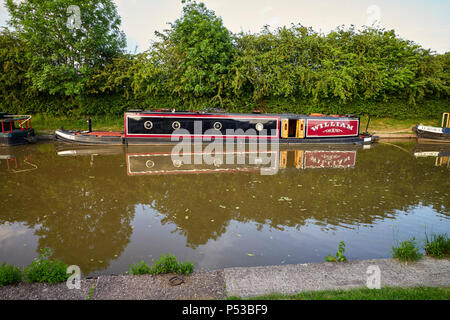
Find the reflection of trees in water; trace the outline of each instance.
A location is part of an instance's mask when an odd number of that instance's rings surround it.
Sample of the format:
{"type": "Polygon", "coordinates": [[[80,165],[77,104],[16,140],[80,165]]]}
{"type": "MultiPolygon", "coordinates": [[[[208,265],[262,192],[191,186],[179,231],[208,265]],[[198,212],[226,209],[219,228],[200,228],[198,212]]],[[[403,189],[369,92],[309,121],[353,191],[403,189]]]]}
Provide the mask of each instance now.
{"type": "Polygon", "coordinates": [[[260,228],[264,225],[279,229],[294,227],[299,229],[309,221],[328,228],[340,225],[350,227],[362,224],[372,224],[377,220],[394,217],[396,210],[405,211],[420,204],[433,207],[437,212],[449,216],[450,204],[448,194],[450,183],[446,177],[448,170],[434,166],[434,159],[417,159],[397,148],[380,145],[372,149],[358,151],[355,169],[297,169],[290,167],[273,176],[262,176],[258,173],[145,176],[128,177],[124,166],[124,154],[96,157],[93,168],[90,167],[90,157],[63,158],[56,156],[53,152],[36,155],[40,168],[28,176],[15,176],[13,182],[21,185],[21,193],[14,192],[13,197],[7,197],[6,208],[15,208],[6,213],[0,213],[0,220],[25,222],[31,227],[37,226],[36,234],[40,237],[39,247],[51,247],[56,258],[80,265],[84,272],[106,268],[109,261],[120,255],[129,242],[132,232],[130,224],[134,216],[135,204],[148,204],[164,215],[162,223],[174,223],[178,227],[177,232],[185,236],[187,245],[194,248],[211,240],[216,240],[225,232],[231,220],[254,223],[260,228]]]}
{"type": "Polygon", "coordinates": [[[137,199],[133,199],[134,191],[117,185],[117,176],[118,172],[125,178],[127,173],[120,167],[123,163],[123,155],[108,158],[101,162],[101,166],[90,168],[90,157],[62,158],[56,156],[52,147],[51,152],[35,152],[34,156],[40,168],[31,175],[21,175],[7,176],[20,188],[20,192],[9,192],[12,196],[7,198],[4,204],[8,210],[0,213],[0,220],[23,222],[31,228],[36,228],[35,234],[39,237],[39,248],[49,247],[52,251],[52,256],[68,263],[79,265],[82,271],[86,274],[96,270],[106,269],[111,261],[120,255],[128,244],[132,233],[131,222],[134,217],[134,207],[132,203],[136,203],[137,199]]]}
{"type": "Polygon", "coordinates": [[[205,243],[211,239],[217,239],[226,229],[230,220],[245,222],[253,221],[259,226],[268,225],[274,228],[295,227],[299,229],[309,220],[319,225],[330,227],[344,225],[372,224],[377,220],[395,217],[395,210],[405,211],[420,204],[431,207],[438,212],[448,216],[450,206],[448,192],[450,184],[448,180],[439,181],[448,173],[445,169],[434,167],[431,159],[415,159],[408,154],[392,147],[379,145],[373,150],[358,151],[356,168],[350,169],[322,169],[300,170],[291,168],[281,171],[275,176],[262,176],[257,173],[223,174],[215,174],[195,176],[153,176],[150,181],[154,208],[166,215],[164,222],[171,222],[176,224],[187,238],[187,242],[192,248],[205,243]]]}

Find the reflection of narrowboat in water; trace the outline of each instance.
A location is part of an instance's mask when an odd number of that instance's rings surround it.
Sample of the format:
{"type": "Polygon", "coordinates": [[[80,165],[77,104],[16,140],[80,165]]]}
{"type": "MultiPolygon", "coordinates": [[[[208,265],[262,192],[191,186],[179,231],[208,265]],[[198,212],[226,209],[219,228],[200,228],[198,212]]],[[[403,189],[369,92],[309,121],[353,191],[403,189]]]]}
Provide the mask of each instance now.
{"type": "Polygon", "coordinates": [[[278,170],[291,168],[302,169],[336,169],[355,168],[358,146],[320,148],[312,146],[305,146],[301,149],[297,148],[280,150],[254,151],[249,147],[242,151],[224,152],[206,152],[203,148],[198,152],[186,152],[173,155],[172,148],[161,146],[150,152],[144,147],[123,147],[117,146],[106,148],[98,148],[85,146],[71,149],[59,148],[58,156],[91,156],[93,162],[93,157],[124,153],[126,158],[128,176],[147,175],[186,174],[215,173],[238,172],[254,172],[259,171],[266,174],[275,174],[278,170]]]}
{"type": "MultiPolygon", "coordinates": [[[[313,169],[336,168],[354,168],[356,161],[356,150],[347,151],[335,150],[298,150],[293,152],[294,160],[294,166],[298,169],[313,169]]],[[[280,164],[281,168],[285,168],[288,160],[289,151],[281,151],[280,156],[280,164]]]]}
{"type": "Polygon", "coordinates": [[[187,153],[174,157],[169,153],[126,153],[127,167],[127,174],[131,176],[138,175],[150,175],[183,174],[215,173],[236,172],[254,172],[260,170],[273,170],[279,168],[279,159],[278,152],[274,151],[268,151],[263,157],[256,152],[228,153],[217,153],[213,154],[203,153],[187,153]]]}
{"type": "Polygon", "coordinates": [[[435,166],[441,167],[445,167],[450,168],[450,147],[447,145],[437,144],[439,145],[433,144],[419,144],[414,148],[413,153],[414,157],[419,158],[431,157],[435,157],[435,166]]]}
{"type": "Polygon", "coordinates": [[[173,159],[170,153],[166,154],[145,153],[137,154],[127,154],[127,172],[129,176],[140,175],[188,174],[209,173],[236,172],[252,172],[264,170],[268,174],[275,174],[279,169],[294,168],[298,169],[355,168],[357,150],[351,150],[346,151],[338,150],[285,150],[283,151],[269,151],[264,155],[249,152],[244,154],[240,153],[216,155],[214,159],[208,163],[195,164],[195,154],[190,154],[188,164],[179,159],[173,159]],[[232,161],[223,161],[228,159],[232,161]]]}
{"type": "Polygon", "coordinates": [[[31,116],[27,115],[13,115],[5,113],[0,112],[0,124],[1,128],[0,137],[0,146],[8,146],[17,145],[35,142],[36,138],[34,134],[34,130],[31,126],[31,116]]]}
{"type": "Polygon", "coordinates": [[[441,127],[424,126],[420,124],[413,128],[417,135],[418,142],[446,143],[450,143],[450,113],[447,112],[442,114],[442,122],[441,127]]]}
{"type": "Polygon", "coordinates": [[[57,139],[65,142],[81,144],[112,144],[116,145],[125,144],[170,144],[177,143],[182,139],[192,139],[193,143],[208,141],[215,139],[249,142],[262,141],[274,141],[285,144],[313,144],[317,143],[338,144],[370,144],[377,138],[366,133],[360,135],[360,120],[358,116],[348,115],[331,115],[313,114],[309,115],[279,114],[263,114],[259,113],[247,114],[213,113],[196,111],[192,112],[161,110],[156,111],[129,111],[124,114],[124,132],[112,132],[92,131],[90,122],[88,131],[70,131],[62,129],[57,130],[55,134],[57,139]]]}

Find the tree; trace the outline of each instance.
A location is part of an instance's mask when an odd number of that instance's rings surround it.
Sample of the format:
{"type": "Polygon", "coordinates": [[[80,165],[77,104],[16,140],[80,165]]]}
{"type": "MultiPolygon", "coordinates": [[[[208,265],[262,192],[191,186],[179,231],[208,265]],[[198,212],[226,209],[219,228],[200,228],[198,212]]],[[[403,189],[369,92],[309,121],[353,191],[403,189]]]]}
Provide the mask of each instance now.
{"type": "Polygon", "coordinates": [[[154,43],[151,49],[152,58],[148,60],[155,64],[155,67],[164,74],[162,82],[170,94],[174,94],[185,100],[197,101],[197,97],[211,99],[221,104],[222,97],[229,66],[232,60],[233,47],[230,32],[223,24],[222,19],[218,17],[202,3],[198,4],[194,1],[183,1],[184,5],[182,17],[178,19],[172,24],[170,29],[160,33],[156,33],[160,40],[154,43]]]}
{"type": "Polygon", "coordinates": [[[40,91],[70,96],[82,93],[87,79],[93,71],[104,66],[116,56],[122,53],[125,46],[125,35],[119,28],[121,21],[115,5],[112,0],[77,1],[74,7],[74,0],[26,0],[19,2],[11,0],[6,0],[6,6],[11,16],[9,23],[17,32],[20,39],[24,42],[28,49],[27,56],[31,62],[31,67],[27,75],[32,81],[32,86],[40,91]]]}
{"type": "Polygon", "coordinates": [[[27,74],[30,62],[26,58],[27,49],[24,43],[20,39],[16,33],[11,31],[6,28],[3,28],[0,33],[0,95],[2,98],[0,104],[9,100],[16,103],[19,100],[26,94],[30,95],[33,91],[30,87],[30,82],[26,75],[27,74]]]}

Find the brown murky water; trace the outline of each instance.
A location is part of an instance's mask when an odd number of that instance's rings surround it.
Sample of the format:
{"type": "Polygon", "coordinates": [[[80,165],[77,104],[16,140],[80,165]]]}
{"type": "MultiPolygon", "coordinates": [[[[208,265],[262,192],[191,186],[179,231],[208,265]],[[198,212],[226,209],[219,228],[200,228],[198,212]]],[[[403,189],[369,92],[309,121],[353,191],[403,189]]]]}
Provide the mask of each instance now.
{"type": "Polygon", "coordinates": [[[174,163],[169,155],[170,149],[162,147],[132,148],[75,148],[69,145],[50,143],[0,149],[0,261],[21,266],[31,263],[41,248],[50,247],[55,258],[80,266],[84,275],[125,273],[131,264],[144,260],[150,262],[163,253],[172,253],[182,260],[188,259],[196,263],[196,268],[210,269],[234,266],[248,266],[299,263],[324,261],[325,255],[336,253],[339,241],[345,240],[347,259],[383,258],[391,256],[391,248],[397,241],[412,238],[423,241],[426,233],[450,233],[450,211],[449,146],[421,146],[410,143],[379,144],[367,149],[352,147],[304,147],[276,152],[275,174],[261,175],[261,165],[248,163],[229,165],[218,162],[200,165],[174,163]]]}

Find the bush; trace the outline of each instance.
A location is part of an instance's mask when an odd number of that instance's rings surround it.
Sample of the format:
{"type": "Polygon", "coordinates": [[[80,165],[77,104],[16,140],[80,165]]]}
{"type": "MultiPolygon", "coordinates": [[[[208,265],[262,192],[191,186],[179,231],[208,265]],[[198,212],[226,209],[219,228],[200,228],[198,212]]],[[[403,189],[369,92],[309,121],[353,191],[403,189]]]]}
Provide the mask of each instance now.
{"type": "Polygon", "coordinates": [[[395,258],[405,262],[412,261],[416,261],[420,259],[423,255],[423,254],[419,252],[419,248],[416,247],[416,243],[414,238],[412,238],[412,239],[401,242],[397,247],[392,247],[393,254],[393,258],[395,258]]]}
{"type": "Polygon", "coordinates": [[[50,283],[52,284],[67,281],[68,277],[67,271],[68,265],[61,261],[57,260],[50,260],[50,249],[42,249],[41,252],[42,252],[37,259],[24,269],[24,273],[27,281],[31,283],[35,282],[46,283],[50,283]]]}
{"type": "Polygon", "coordinates": [[[448,234],[439,234],[437,235],[433,234],[429,240],[428,235],[426,235],[426,243],[425,248],[424,248],[427,255],[439,258],[443,258],[445,254],[446,255],[450,254],[450,238],[446,235],[448,234]]]}
{"type": "Polygon", "coordinates": [[[155,263],[150,268],[147,263],[143,261],[139,264],[135,264],[130,267],[129,273],[135,275],[150,274],[154,275],[170,273],[174,273],[188,275],[192,273],[194,268],[194,264],[188,260],[184,263],[178,262],[177,258],[169,253],[168,255],[161,255],[159,260],[155,261],[155,263]]]}
{"type": "Polygon", "coordinates": [[[22,272],[19,267],[14,267],[14,265],[7,265],[6,262],[1,265],[0,270],[0,287],[3,286],[11,284],[18,283],[22,280],[22,272]]]}

